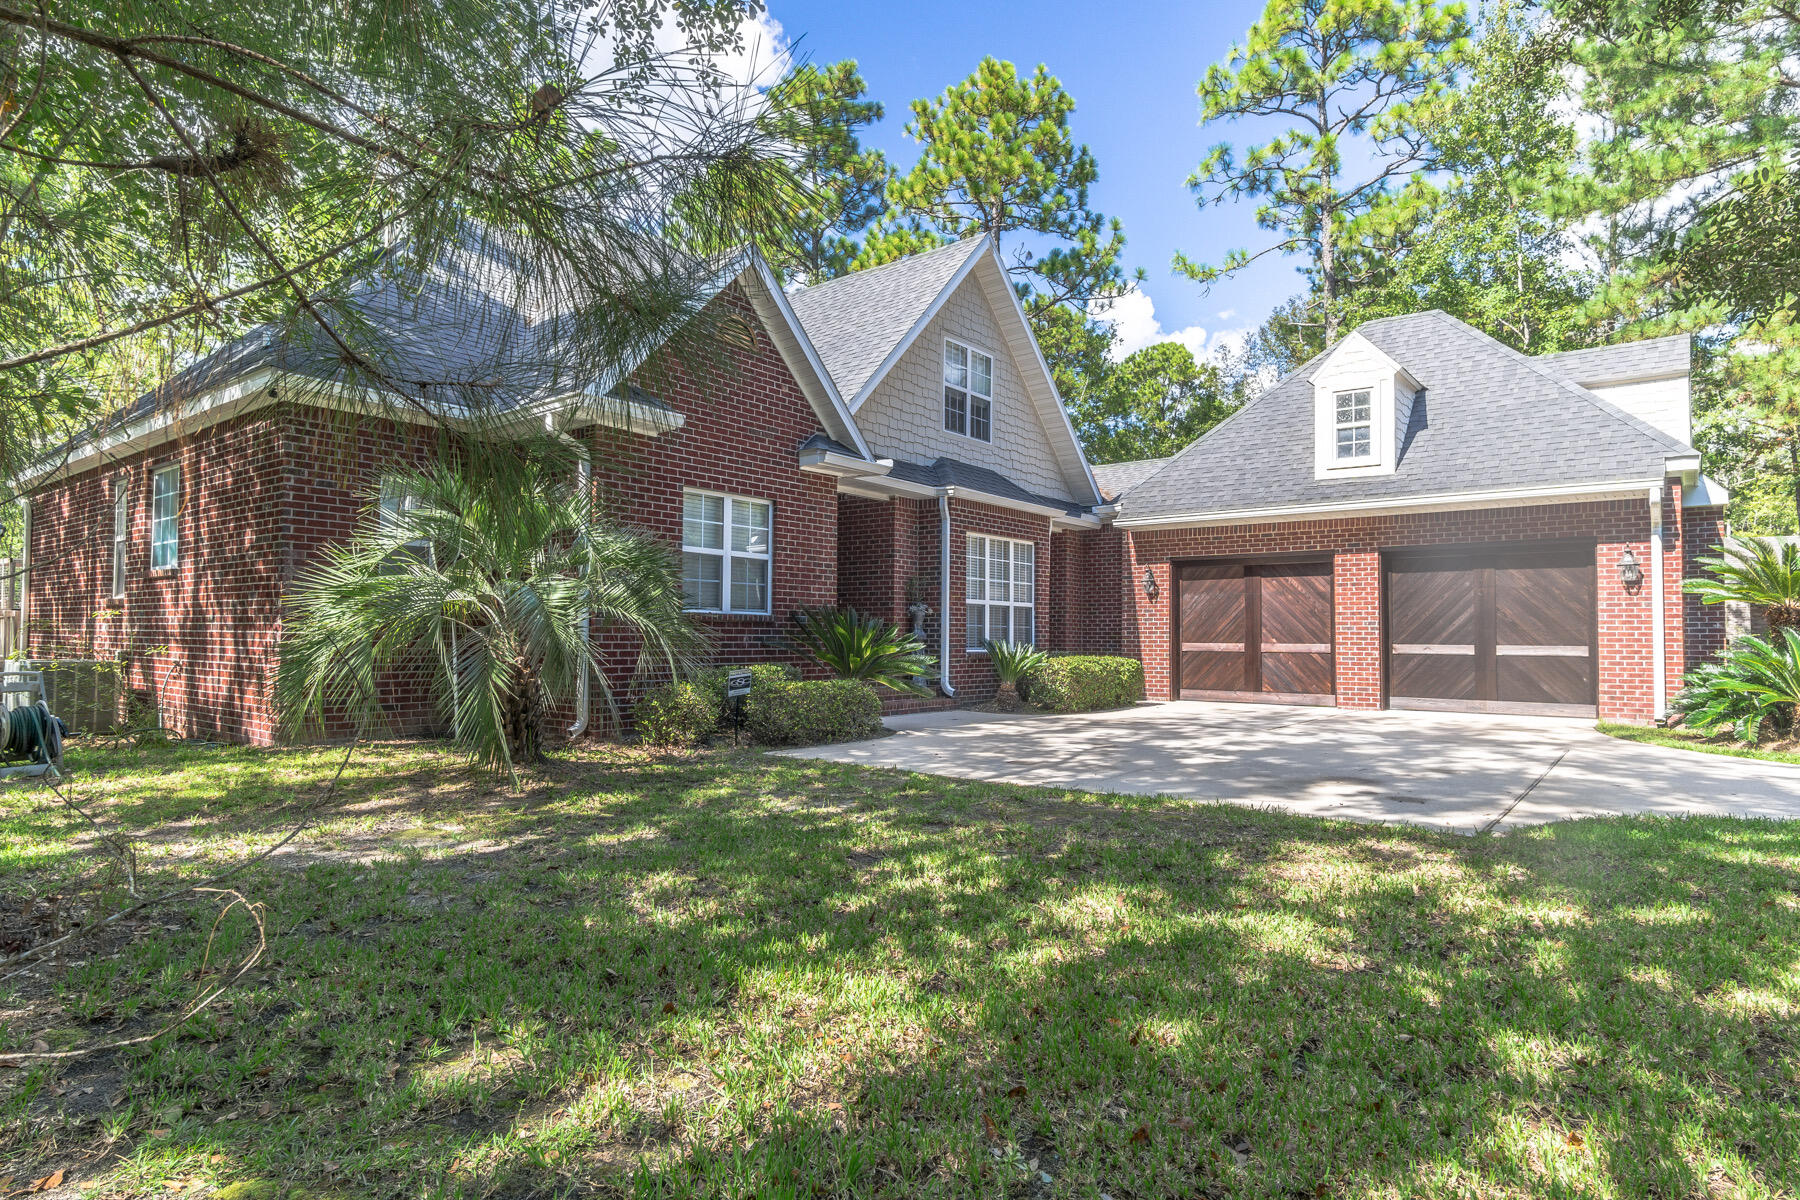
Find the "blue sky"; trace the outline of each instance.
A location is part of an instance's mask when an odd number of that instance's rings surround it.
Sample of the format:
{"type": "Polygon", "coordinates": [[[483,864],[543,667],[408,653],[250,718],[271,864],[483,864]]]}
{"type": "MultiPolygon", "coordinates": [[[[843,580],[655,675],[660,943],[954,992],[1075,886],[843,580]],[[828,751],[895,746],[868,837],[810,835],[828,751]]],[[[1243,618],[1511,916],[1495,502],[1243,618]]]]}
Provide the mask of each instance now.
{"type": "Polygon", "coordinates": [[[768,16],[800,54],[822,63],[855,57],[874,97],[885,104],[888,116],[867,139],[903,168],[916,158],[917,148],[903,132],[912,99],[934,95],[970,74],[984,54],[1015,62],[1026,73],[1042,61],[1078,102],[1071,128],[1099,160],[1100,180],[1091,198],[1098,209],[1125,222],[1128,266],[1146,269],[1145,296],[1117,314],[1130,340],[1177,335],[1191,344],[1258,325],[1271,308],[1301,288],[1296,259],[1271,257],[1208,291],[1169,270],[1176,249],[1205,262],[1237,246],[1261,248],[1272,235],[1256,229],[1250,204],[1197,208],[1183,181],[1213,142],[1244,139],[1245,129],[1200,129],[1195,86],[1208,65],[1220,59],[1258,16],[1263,4],[1237,0],[1213,4],[1025,2],[926,0],[899,7],[836,0],[771,0],[768,16]]]}

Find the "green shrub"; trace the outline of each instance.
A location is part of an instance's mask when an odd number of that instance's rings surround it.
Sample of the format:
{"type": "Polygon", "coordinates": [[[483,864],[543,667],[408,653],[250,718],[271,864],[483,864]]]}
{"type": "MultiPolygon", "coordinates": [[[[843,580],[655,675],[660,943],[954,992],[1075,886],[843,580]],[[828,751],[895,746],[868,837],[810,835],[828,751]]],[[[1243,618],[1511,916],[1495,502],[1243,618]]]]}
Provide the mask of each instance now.
{"type": "MultiPolygon", "coordinates": [[[[728,714],[725,705],[727,674],[736,668],[721,667],[707,670],[688,680],[670,682],[653,689],[639,702],[635,713],[640,740],[654,745],[689,746],[703,742],[727,722],[728,714]]],[[[753,678],[752,694],[762,688],[788,683],[798,678],[794,668],[787,664],[765,663],[748,666],[753,678]]]]}
{"type": "Polygon", "coordinates": [[[1733,643],[1720,662],[1704,664],[1685,678],[1683,691],[1672,700],[1669,707],[1685,716],[1687,723],[1706,734],[1728,727],[1739,740],[1754,744],[1769,732],[1779,737],[1791,736],[1796,727],[1796,711],[1800,706],[1800,629],[1784,627],[1772,631],[1768,641],[1748,635],[1733,643]]]}
{"type": "Polygon", "coordinates": [[[880,701],[870,686],[858,680],[834,679],[811,681],[778,680],[754,685],[746,705],[746,730],[755,743],[769,745],[810,745],[871,737],[881,731],[880,701]]]}
{"type": "Polygon", "coordinates": [[[1143,699],[1144,675],[1142,663],[1135,659],[1109,656],[1069,655],[1050,657],[1026,673],[1023,693],[1028,702],[1059,712],[1082,712],[1127,706],[1143,699]]]}
{"type": "Polygon", "coordinates": [[[1020,682],[1050,657],[1047,653],[1028,643],[988,640],[983,643],[999,681],[995,704],[1002,709],[1015,709],[1021,697],[1020,682]]]}
{"type": "Polygon", "coordinates": [[[720,700],[719,693],[697,681],[672,681],[655,688],[641,700],[636,710],[637,725],[640,738],[646,743],[669,746],[689,746],[704,742],[719,722],[720,700]]]}
{"type": "Polygon", "coordinates": [[[869,681],[903,693],[923,696],[931,693],[915,679],[929,675],[936,667],[936,661],[914,635],[878,617],[861,615],[853,608],[826,608],[808,609],[797,614],[795,639],[804,651],[840,678],[869,681]]]}

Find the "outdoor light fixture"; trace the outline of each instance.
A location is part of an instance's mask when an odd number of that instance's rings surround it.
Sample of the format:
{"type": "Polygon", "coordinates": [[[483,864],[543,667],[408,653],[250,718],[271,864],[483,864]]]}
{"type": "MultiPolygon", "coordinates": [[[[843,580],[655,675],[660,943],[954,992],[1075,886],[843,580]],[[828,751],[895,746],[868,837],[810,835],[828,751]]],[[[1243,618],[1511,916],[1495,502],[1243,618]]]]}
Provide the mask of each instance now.
{"type": "Polygon", "coordinates": [[[1153,600],[1157,597],[1159,590],[1153,569],[1146,568],[1143,578],[1143,588],[1147,598],[1153,600]]]}
{"type": "Polygon", "coordinates": [[[1642,568],[1631,548],[1627,547],[1619,560],[1618,571],[1622,584],[1628,589],[1634,589],[1641,585],[1644,577],[1642,568]]]}

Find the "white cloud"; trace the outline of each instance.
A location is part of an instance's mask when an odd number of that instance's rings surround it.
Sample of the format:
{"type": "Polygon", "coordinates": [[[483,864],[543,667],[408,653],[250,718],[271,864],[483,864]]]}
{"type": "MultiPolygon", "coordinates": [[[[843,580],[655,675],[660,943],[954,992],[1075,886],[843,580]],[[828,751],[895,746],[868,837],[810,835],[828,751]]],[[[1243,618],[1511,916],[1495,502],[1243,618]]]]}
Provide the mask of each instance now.
{"type": "Polygon", "coordinates": [[[1228,321],[1234,318],[1237,314],[1237,310],[1231,308],[1227,308],[1219,311],[1216,315],[1219,320],[1224,321],[1228,321]]]}
{"type": "Polygon", "coordinates": [[[1158,342],[1175,341],[1184,344],[1198,357],[1204,353],[1208,335],[1203,327],[1195,325],[1172,331],[1164,329],[1155,313],[1154,301],[1141,287],[1111,301],[1097,301],[1090,305],[1090,315],[1113,323],[1117,336],[1111,354],[1116,362],[1139,350],[1158,342]]]}
{"type": "MultiPolygon", "coordinates": [[[[1224,351],[1239,349],[1253,331],[1249,328],[1221,330],[1213,333],[1198,324],[1172,330],[1165,329],[1156,315],[1153,299],[1141,287],[1110,302],[1096,302],[1090,306],[1090,316],[1113,322],[1118,336],[1110,353],[1114,361],[1120,361],[1136,351],[1157,343],[1173,341],[1185,345],[1196,358],[1203,361],[1224,351]]],[[[1237,315],[1234,309],[1224,309],[1218,315],[1221,320],[1229,320],[1237,315]]]]}

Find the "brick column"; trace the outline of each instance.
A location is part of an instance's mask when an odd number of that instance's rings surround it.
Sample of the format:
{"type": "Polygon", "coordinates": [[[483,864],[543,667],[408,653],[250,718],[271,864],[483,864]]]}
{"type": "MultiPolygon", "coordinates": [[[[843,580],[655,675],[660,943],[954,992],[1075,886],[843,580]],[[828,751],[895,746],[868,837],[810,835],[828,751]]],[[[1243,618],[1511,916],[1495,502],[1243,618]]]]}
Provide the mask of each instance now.
{"type": "Polygon", "coordinates": [[[1376,550],[1339,551],[1334,557],[1335,646],[1338,706],[1347,708],[1378,709],[1382,704],[1382,661],[1380,599],[1380,554],[1376,550]]]}

